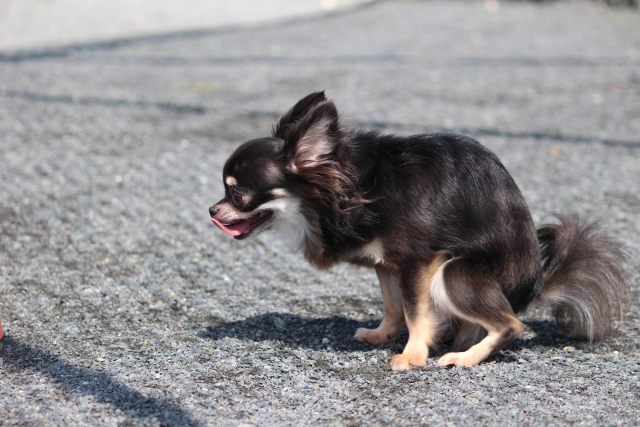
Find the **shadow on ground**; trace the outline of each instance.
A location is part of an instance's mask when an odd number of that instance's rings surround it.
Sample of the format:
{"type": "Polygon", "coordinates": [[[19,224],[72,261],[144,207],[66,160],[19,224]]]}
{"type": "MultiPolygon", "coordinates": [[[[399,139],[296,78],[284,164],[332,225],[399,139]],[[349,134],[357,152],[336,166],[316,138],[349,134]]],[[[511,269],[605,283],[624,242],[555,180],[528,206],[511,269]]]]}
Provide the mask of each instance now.
{"type": "MultiPolygon", "coordinates": [[[[401,352],[408,338],[406,330],[402,332],[395,342],[380,346],[375,346],[357,341],[353,337],[355,330],[359,327],[376,328],[380,320],[365,322],[360,322],[340,316],[335,316],[324,318],[314,318],[282,313],[267,313],[238,321],[209,326],[199,333],[198,337],[208,339],[217,340],[227,337],[257,342],[273,340],[278,341],[288,346],[318,349],[330,347],[338,351],[350,352],[361,351],[368,351],[381,348],[401,352]]],[[[561,348],[583,342],[574,340],[567,337],[558,329],[554,322],[545,320],[525,321],[530,331],[534,333],[533,337],[516,339],[506,350],[516,351],[524,347],[534,347],[545,346],[561,348]]],[[[510,361],[512,357],[504,354],[496,355],[496,360],[510,361]]],[[[449,348],[447,344],[443,344],[440,349],[435,351],[436,355],[446,352],[449,348]]]]}
{"type": "Polygon", "coordinates": [[[108,374],[91,369],[74,366],[49,352],[41,350],[15,340],[7,335],[2,342],[0,353],[4,360],[3,368],[6,374],[16,374],[21,375],[29,371],[34,372],[47,376],[54,385],[66,393],[73,395],[93,396],[96,401],[112,405],[115,409],[119,409],[130,419],[137,419],[155,422],[160,422],[160,425],[200,426],[200,424],[192,419],[188,412],[169,400],[158,399],[145,396],[117,380],[108,374]]]}
{"type": "MultiPolygon", "coordinates": [[[[298,315],[278,313],[267,313],[238,321],[209,326],[197,335],[201,338],[218,340],[226,337],[230,337],[257,342],[273,340],[278,341],[288,346],[318,349],[330,347],[335,350],[349,352],[370,350],[375,347],[369,344],[357,341],[352,337],[358,327],[376,328],[380,321],[362,322],[339,316],[320,318],[303,317],[298,315]]],[[[399,342],[405,342],[408,335],[404,332],[397,341],[380,347],[385,348],[401,348],[399,342]]]]}

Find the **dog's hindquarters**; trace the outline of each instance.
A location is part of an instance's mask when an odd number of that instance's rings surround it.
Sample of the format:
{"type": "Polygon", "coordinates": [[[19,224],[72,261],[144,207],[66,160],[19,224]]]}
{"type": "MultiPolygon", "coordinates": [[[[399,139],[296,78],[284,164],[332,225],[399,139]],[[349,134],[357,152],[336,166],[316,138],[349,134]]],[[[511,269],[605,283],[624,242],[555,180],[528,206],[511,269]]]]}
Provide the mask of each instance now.
{"type": "MultiPolygon", "coordinates": [[[[593,340],[602,338],[612,329],[615,320],[623,320],[623,315],[629,296],[629,285],[622,267],[627,257],[620,245],[601,231],[597,222],[584,223],[576,217],[560,217],[560,224],[545,225],[539,228],[538,237],[541,247],[539,274],[543,273],[544,279],[523,276],[517,286],[505,287],[495,269],[464,256],[455,258],[442,265],[432,281],[431,294],[435,305],[439,310],[460,320],[456,332],[453,345],[455,350],[478,342],[463,353],[448,353],[439,360],[440,365],[474,365],[507,346],[521,333],[523,326],[514,313],[525,308],[528,302],[550,305],[557,323],[573,337],[593,340]],[[511,301],[506,296],[513,296],[513,289],[520,289],[523,294],[535,295],[538,284],[531,286],[534,282],[543,284],[540,295],[530,302],[527,298],[511,301]],[[485,331],[487,335],[479,341],[485,331]]],[[[533,268],[533,257],[530,261],[533,268]]]]}
{"type": "Polygon", "coordinates": [[[459,329],[456,341],[465,341],[468,337],[461,334],[471,334],[477,337],[482,337],[481,327],[487,334],[477,343],[464,352],[449,353],[440,358],[438,363],[443,366],[454,364],[461,366],[473,366],[505,347],[520,335],[524,327],[515,315],[495,271],[470,257],[461,256],[448,261],[441,266],[431,281],[431,295],[438,310],[446,315],[461,319],[465,327],[459,329]]]}

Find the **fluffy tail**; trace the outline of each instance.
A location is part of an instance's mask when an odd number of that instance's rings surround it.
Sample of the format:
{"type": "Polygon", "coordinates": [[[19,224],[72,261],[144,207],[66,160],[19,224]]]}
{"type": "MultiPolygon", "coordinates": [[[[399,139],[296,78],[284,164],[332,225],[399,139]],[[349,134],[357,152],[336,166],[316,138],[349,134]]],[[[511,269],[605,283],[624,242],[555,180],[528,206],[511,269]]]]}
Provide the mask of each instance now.
{"type": "Polygon", "coordinates": [[[538,237],[541,247],[541,257],[544,274],[544,288],[540,297],[541,302],[551,305],[557,324],[575,337],[585,338],[591,341],[602,338],[612,329],[615,320],[622,321],[629,299],[629,285],[623,270],[623,266],[627,258],[621,246],[601,231],[597,222],[583,223],[576,217],[559,217],[560,224],[545,225],[538,229],[538,237]]]}

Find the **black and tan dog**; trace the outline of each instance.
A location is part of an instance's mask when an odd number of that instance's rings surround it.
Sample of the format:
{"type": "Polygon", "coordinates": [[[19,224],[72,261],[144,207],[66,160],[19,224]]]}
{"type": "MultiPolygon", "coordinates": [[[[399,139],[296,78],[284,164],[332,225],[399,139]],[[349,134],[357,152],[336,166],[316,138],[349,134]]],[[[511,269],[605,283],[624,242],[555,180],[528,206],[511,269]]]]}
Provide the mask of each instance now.
{"type": "Polygon", "coordinates": [[[354,338],[377,345],[392,340],[406,323],[410,336],[403,353],[392,357],[391,366],[395,371],[425,365],[429,349],[445,336],[453,336],[454,351],[438,359],[440,365],[474,366],[511,343],[524,329],[516,314],[536,300],[552,305],[557,321],[568,328],[573,335],[593,340],[606,334],[629,290],[621,268],[622,250],[592,224],[583,224],[575,218],[561,218],[558,225],[545,225],[536,231],[528,207],[510,175],[495,155],[470,137],[443,133],[402,137],[342,127],[335,106],[321,91],[303,98],[275,124],[272,137],[251,140],[240,146],[228,159],[223,170],[225,197],[209,209],[213,223],[239,240],[271,228],[292,247],[302,250],[307,260],[318,268],[327,268],[340,261],[375,268],[381,284],[385,315],[378,329],[358,329],[354,338]]]}

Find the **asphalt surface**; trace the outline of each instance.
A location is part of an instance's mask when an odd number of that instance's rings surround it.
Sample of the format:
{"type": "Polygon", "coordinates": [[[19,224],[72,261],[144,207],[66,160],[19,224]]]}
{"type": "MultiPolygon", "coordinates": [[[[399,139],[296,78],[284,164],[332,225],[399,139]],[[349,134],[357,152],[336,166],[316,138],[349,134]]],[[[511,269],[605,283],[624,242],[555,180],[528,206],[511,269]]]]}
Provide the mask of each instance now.
{"type": "Polygon", "coordinates": [[[76,426],[195,425],[640,425],[640,334],[638,257],[640,246],[640,14],[629,10],[614,11],[585,2],[523,3],[494,3],[408,2],[372,2],[356,9],[246,29],[218,29],[0,54],[0,316],[6,335],[0,344],[0,425],[76,426]],[[391,356],[401,351],[407,335],[384,347],[355,342],[351,336],[359,325],[375,325],[383,316],[378,286],[372,271],[342,266],[318,273],[270,233],[239,243],[211,225],[206,208],[222,196],[221,168],[228,154],[243,140],[268,134],[273,120],[306,93],[323,89],[334,99],[346,123],[406,134],[448,129],[472,135],[498,154],[521,187],[537,223],[550,220],[553,211],[600,219],[631,254],[632,303],[617,335],[595,344],[567,339],[541,311],[524,317],[530,329],[508,349],[477,367],[442,369],[434,361],[445,349],[435,350],[426,367],[400,374],[388,369],[391,356]]]}
{"type": "Polygon", "coordinates": [[[0,51],[8,51],[49,48],[57,46],[92,43],[122,38],[150,36],[172,32],[190,32],[222,27],[250,26],[272,21],[304,17],[328,11],[340,11],[360,4],[368,0],[155,0],[0,0],[0,51]]]}

